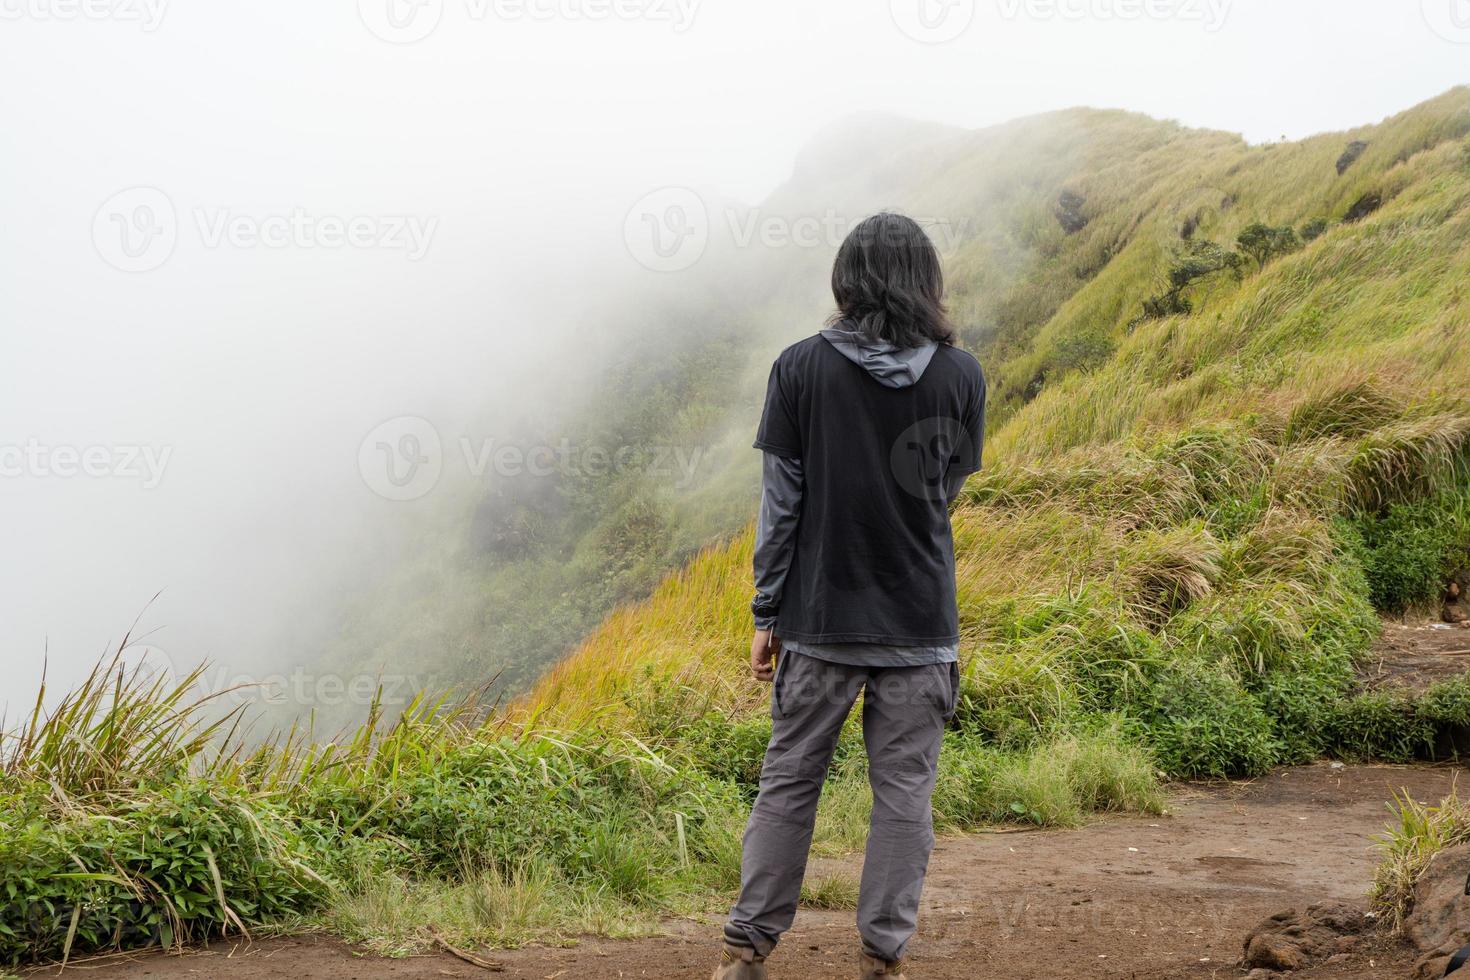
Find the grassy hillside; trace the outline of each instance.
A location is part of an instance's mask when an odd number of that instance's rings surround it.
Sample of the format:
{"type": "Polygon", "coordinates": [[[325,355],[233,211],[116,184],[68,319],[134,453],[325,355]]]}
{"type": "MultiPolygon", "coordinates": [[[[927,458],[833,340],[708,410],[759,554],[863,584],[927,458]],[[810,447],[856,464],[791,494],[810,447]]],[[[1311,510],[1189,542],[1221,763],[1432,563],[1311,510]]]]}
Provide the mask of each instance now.
{"type": "MultiPolygon", "coordinates": [[[[737,533],[751,511],[758,464],[748,446],[767,366],[777,350],[815,328],[830,307],[824,282],[836,240],[809,247],[732,242],[727,226],[752,219],[853,221],[881,207],[900,208],[924,221],[945,252],[953,311],[966,343],[985,359],[992,386],[993,460],[1005,464],[1052,459],[1059,452],[1289,405],[1296,379],[1347,385],[1371,372],[1387,390],[1414,383],[1404,370],[1440,378],[1417,330],[1460,309],[1448,290],[1457,251],[1455,176],[1465,122],[1466,94],[1458,90],[1383,123],[1295,143],[1250,147],[1234,135],[1191,129],[1129,113],[1078,108],[972,132],[892,120],[858,119],[820,135],[798,161],[792,179],[754,210],[710,202],[716,233],[702,262],[609,315],[606,332],[620,338],[617,358],[578,389],[559,414],[522,435],[528,443],[684,448],[702,459],[689,482],[639,472],[498,479],[459,494],[424,522],[417,551],[393,555],[378,586],[350,600],[328,659],[345,672],[404,669],[445,684],[472,685],[498,673],[504,690],[521,691],[619,605],[640,598],[709,541],[737,533]],[[1234,247],[1238,234],[1257,221],[1314,240],[1266,269],[1234,247]],[[1401,221],[1424,222],[1438,208],[1445,221],[1405,236],[1401,221]],[[1368,145],[1340,174],[1336,163],[1354,140],[1368,145]],[[1166,310],[1192,310],[1139,321],[1149,300],[1166,310]],[[1375,203],[1379,211],[1348,223],[1349,211],[1375,203]],[[903,135],[875,144],[874,125],[903,135]],[[1170,274],[1193,277],[1174,289],[1170,274]]],[[[1448,360],[1454,337],[1434,346],[1448,360]]]]}
{"type": "Polygon", "coordinates": [[[568,388],[555,413],[515,436],[526,443],[683,448],[702,460],[692,481],[636,472],[494,479],[462,491],[422,519],[411,549],[385,557],[377,586],[350,597],[327,659],[343,673],[384,670],[466,686],[499,675],[502,689],[521,691],[619,605],[647,595],[664,575],[686,563],[707,542],[736,533],[749,518],[758,472],[749,441],[770,360],[785,344],[814,329],[830,309],[826,280],[838,234],[810,246],[738,240],[735,230],[763,220],[791,229],[804,221],[841,228],[882,207],[900,207],[925,222],[948,255],[954,309],[967,341],[1018,367],[995,377],[998,419],[1013,413],[1025,391],[1103,357],[1098,325],[1072,330],[1066,343],[1034,345],[1036,334],[1082,291],[1089,291],[1082,309],[1120,311],[1136,298],[1102,271],[1126,264],[1151,276],[1159,248],[1149,216],[1161,207],[1162,180],[1244,147],[1234,135],[1187,129],[1130,113],[1073,109],[973,132],[886,118],[853,119],[819,135],[797,161],[791,180],[755,208],[709,200],[714,230],[709,250],[697,265],[612,308],[596,329],[609,349],[606,364],[568,388]],[[1064,195],[1078,195],[1086,226],[1070,233],[1059,215],[1064,195]]]}
{"type": "MultiPolygon", "coordinates": [[[[1375,632],[1370,599],[1395,607],[1429,600],[1432,583],[1401,596],[1372,578],[1395,573],[1367,543],[1402,537],[1433,540],[1431,582],[1464,534],[1466,451],[1470,443],[1470,308],[1464,290],[1470,263],[1470,95],[1463,88],[1375,126],[1291,144],[1250,147],[1222,135],[1181,131],[1118,114],[1066,113],[1061,128],[1121,129],[1133,136],[1133,155],[1105,159],[1070,185],[1087,225],[1069,234],[1052,213],[1057,176],[1038,172],[1035,193],[1007,196],[1008,228],[1048,287],[1018,278],[1002,298],[969,275],[998,248],[994,230],[961,243],[949,260],[961,323],[978,309],[976,340],[999,406],[987,470],[973,481],[955,512],[968,722],[987,737],[1031,739],[1105,712],[1120,712],[1180,774],[1251,772],[1280,759],[1315,754],[1324,720],[1294,715],[1348,691],[1352,663],[1375,632]],[[1293,230],[1278,254],[1256,262],[1236,241],[1254,223],[1293,230]],[[1144,302],[1169,292],[1174,273],[1190,310],[1146,317],[1144,302]],[[1200,758],[1174,758],[1212,719],[1229,721],[1200,758]],[[1233,255],[1192,279],[1176,274],[1197,255],[1233,255]],[[1335,163],[1350,139],[1367,142],[1367,150],[1339,175],[1335,163]]],[[[748,535],[704,554],[643,603],[620,610],[542,681],[522,709],[547,724],[647,726],[646,703],[682,686],[692,707],[745,712],[762,694],[742,679],[751,546],[748,535]]],[[[979,137],[949,139],[910,207],[958,196],[994,148],[979,137]]],[[[1056,119],[1012,124],[1021,143],[1056,119]]]]}
{"type": "MultiPolygon", "coordinates": [[[[1357,689],[1353,672],[1385,613],[1427,603],[1470,542],[1470,91],[1458,90],[1378,125],[1288,145],[1259,146],[1122,113],[1072,110],[971,134],[921,126],[854,169],[851,130],[828,133],[766,207],[785,214],[900,207],[956,233],[945,245],[958,317],[991,376],[996,406],[988,465],[955,506],[964,685],[933,805],[943,829],[1004,820],[1066,826],[1102,809],[1159,810],[1161,776],[1239,775],[1324,754],[1403,760],[1426,754],[1445,726],[1470,724],[1470,680],[1446,681],[1418,697],[1357,689]]],[[[435,941],[515,942],[531,934],[637,930],[658,912],[718,909],[738,878],[738,837],[769,730],[762,687],[746,678],[751,537],[732,517],[730,535],[612,614],[507,712],[419,704],[392,724],[369,724],[326,745],[300,732],[254,749],[178,687],[108,672],[0,739],[0,963],[308,923],[394,951],[435,941]]],[[[816,325],[828,250],[714,250],[719,289],[694,280],[689,300],[725,299],[660,372],[609,381],[627,397],[577,424],[655,439],[694,425],[728,448],[717,471],[696,487],[554,486],[555,545],[514,558],[547,570],[597,540],[602,556],[528,581],[532,599],[624,567],[556,629],[630,596],[729,515],[752,511],[754,452],[745,449],[769,356],[816,325]],[[659,547],[642,550],[615,527],[665,528],[659,547]]],[[[865,762],[856,728],[844,732],[819,817],[818,848],[850,849],[866,829],[865,762]]],[[[487,611],[471,589],[425,604],[422,622],[454,640],[428,654],[480,664],[472,624],[487,611]]],[[[416,596],[479,577],[485,544],[428,560],[416,596]]],[[[816,881],[812,901],[828,903],[851,887],[816,881]]],[[[510,621],[534,620],[531,599],[510,621]]]]}

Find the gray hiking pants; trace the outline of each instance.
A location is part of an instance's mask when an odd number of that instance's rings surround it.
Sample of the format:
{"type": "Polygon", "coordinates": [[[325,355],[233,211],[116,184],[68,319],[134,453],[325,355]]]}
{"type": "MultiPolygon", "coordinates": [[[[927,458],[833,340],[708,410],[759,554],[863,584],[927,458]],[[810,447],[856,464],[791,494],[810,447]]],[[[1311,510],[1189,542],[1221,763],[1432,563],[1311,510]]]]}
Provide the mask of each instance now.
{"type": "Polygon", "coordinates": [[[861,667],[838,664],[787,652],[780,657],[772,691],[773,730],[761,772],[759,792],[743,838],[741,891],[724,930],[727,940],[767,956],[794,919],[812,837],[818,799],[841,728],[860,691],[864,691],[862,720],[873,802],[857,915],[858,928],[867,953],[889,961],[901,959],[915,928],[919,901],[933,841],[931,801],[944,725],[955,709],[959,673],[954,663],[906,667],[861,667]]]}

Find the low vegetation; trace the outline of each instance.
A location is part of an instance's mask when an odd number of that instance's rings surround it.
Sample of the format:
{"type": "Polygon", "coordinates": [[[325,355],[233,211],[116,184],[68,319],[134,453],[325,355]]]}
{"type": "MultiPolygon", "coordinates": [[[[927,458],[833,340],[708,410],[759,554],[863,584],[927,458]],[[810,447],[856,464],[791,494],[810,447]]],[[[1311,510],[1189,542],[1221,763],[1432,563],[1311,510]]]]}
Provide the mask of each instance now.
{"type": "Polygon", "coordinates": [[[1375,908],[1397,932],[1412,911],[1415,888],[1435,855],[1446,848],[1470,841],[1470,807],[1455,791],[1437,804],[1425,804],[1403,794],[1394,801],[1395,821],[1379,842],[1383,855],[1375,871],[1371,894],[1375,908]]]}

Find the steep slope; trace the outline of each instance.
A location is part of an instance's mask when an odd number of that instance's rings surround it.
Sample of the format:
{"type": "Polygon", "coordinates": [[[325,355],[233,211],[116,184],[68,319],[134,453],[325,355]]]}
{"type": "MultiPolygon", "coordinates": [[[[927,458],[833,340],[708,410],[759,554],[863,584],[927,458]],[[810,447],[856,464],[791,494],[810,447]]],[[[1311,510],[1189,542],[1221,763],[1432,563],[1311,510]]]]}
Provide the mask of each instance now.
{"type": "MultiPolygon", "coordinates": [[[[691,559],[702,545],[736,534],[748,519],[758,473],[748,443],[769,360],[782,346],[814,329],[830,310],[826,273],[844,230],[877,208],[900,208],[923,220],[950,258],[956,311],[970,344],[1027,355],[1036,332],[1127,249],[1155,203],[1160,175],[1244,147],[1235,136],[1187,129],[1128,113],[1073,109],[973,132],[888,118],[846,120],[820,135],[797,159],[790,181],[755,208],[710,201],[712,233],[708,252],[695,267],[667,277],[661,288],[612,307],[599,332],[617,339],[608,363],[573,385],[558,417],[529,423],[519,439],[527,444],[632,447],[647,455],[671,448],[699,462],[690,475],[630,467],[618,472],[524,475],[462,488],[412,536],[417,547],[385,557],[382,583],[352,600],[328,659],[345,672],[410,669],[420,686],[470,686],[498,676],[503,689],[520,690],[584,636],[615,606],[648,595],[662,575],[691,559]],[[786,233],[804,226],[824,229],[815,240],[752,233],[767,226],[786,233]]],[[[1066,356],[1043,350],[1025,370],[1059,378],[1066,356]]],[[[1002,373],[997,412],[1008,412],[1030,374],[1014,384],[1002,373]]],[[[1117,308],[1132,299],[1115,285],[1117,308]]]]}
{"type": "MultiPolygon", "coordinates": [[[[1377,630],[1369,598],[1390,609],[1430,598],[1393,592],[1389,580],[1404,561],[1429,566],[1428,583],[1466,541],[1466,462],[1470,436],[1470,309],[1464,289],[1470,262],[1470,91],[1460,88],[1381,124],[1295,143],[1250,147],[1222,134],[1194,133],[1119,114],[1079,112],[1012,124],[1003,135],[951,136],[918,154],[911,210],[939,200],[1007,215],[973,227],[948,256],[958,312],[992,377],[998,407],[989,469],[974,480],[955,512],[966,685],[960,727],[1006,745],[1099,724],[1118,725],[1147,744],[1171,773],[1244,773],[1346,744],[1371,754],[1379,747],[1357,714],[1376,707],[1353,697],[1352,664],[1377,630]],[[998,197],[980,175],[1004,171],[1005,145],[1025,145],[1033,165],[1043,144],[1081,131],[1112,135],[1066,146],[1074,165],[1008,172],[998,197]],[[1283,232],[1280,253],[1253,251],[1256,222],[1283,232]],[[1349,141],[1366,141],[1367,149],[1339,173],[1338,160],[1349,141]],[[996,272],[1015,251],[1025,253],[1021,271],[996,272]],[[1068,233],[1064,212],[1087,223],[1068,233]]],[[[710,709],[742,715],[764,695],[744,678],[750,533],[695,559],[645,601],[617,611],[515,709],[543,724],[668,731],[710,709]]]]}

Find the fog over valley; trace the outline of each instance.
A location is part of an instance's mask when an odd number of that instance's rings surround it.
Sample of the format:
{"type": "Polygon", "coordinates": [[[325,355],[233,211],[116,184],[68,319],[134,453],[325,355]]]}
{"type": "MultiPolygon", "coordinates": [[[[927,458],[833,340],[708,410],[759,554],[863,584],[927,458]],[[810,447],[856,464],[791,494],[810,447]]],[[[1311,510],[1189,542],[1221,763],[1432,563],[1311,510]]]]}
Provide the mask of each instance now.
{"type": "Polygon", "coordinates": [[[0,707],[11,718],[33,701],[44,663],[55,691],[66,689],[133,627],[139,659],[179,675],[207,659],[212,690],[269,679],[282,717],[314,709],[333,719],[363,712],[379,680],[397,701],[419,687],[522,689],[616,606],[644,596],[665,572],[754,515],[757,462],[747,448],[770,353],[815,329],[831,305],[823,278],[841,237],[871,209],[912,205],[945,255],[986,234],[990,204],[934,200],[874,163],[919,147],[938,160],[980,128],[1076,106],[1127,110],[1264,143],[1374,122],[1463,82],[1466,47],[1415,3],[1237,0],[1154,5],[966,3],[945,27],[923,3],[634,0],[624,3],[258,3],[109,2],[79,7],[31,0],[0,6],[0,79],[5,82],[0,147],[0,707]],[[1312,50],[1350,47],[1368,30],[1377,48],[1350,73],[1321,71],[1312,50]]]}

